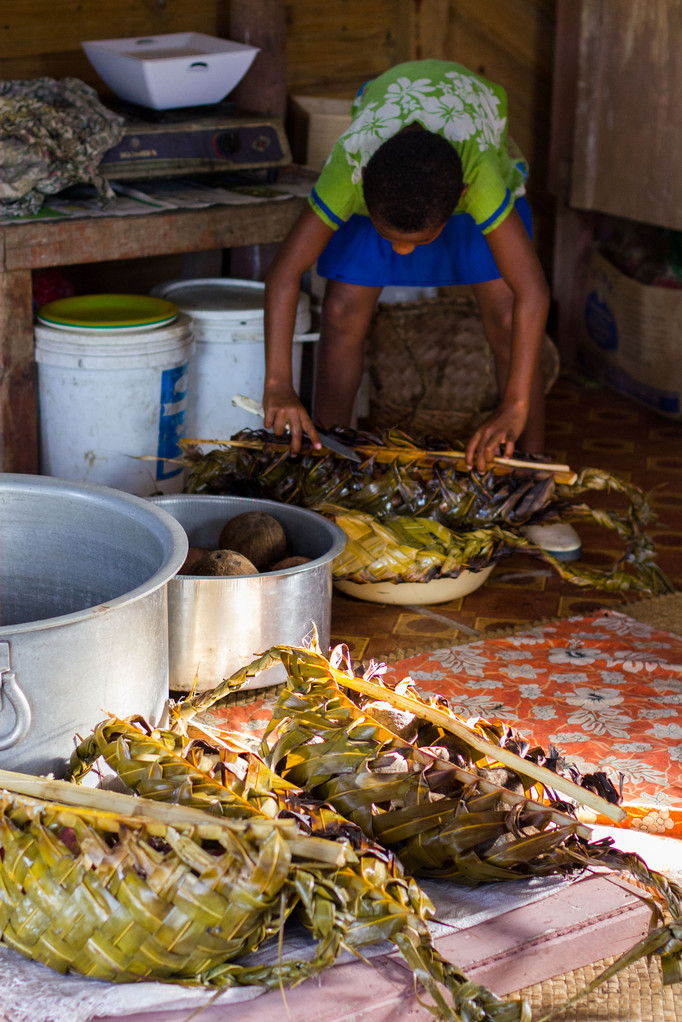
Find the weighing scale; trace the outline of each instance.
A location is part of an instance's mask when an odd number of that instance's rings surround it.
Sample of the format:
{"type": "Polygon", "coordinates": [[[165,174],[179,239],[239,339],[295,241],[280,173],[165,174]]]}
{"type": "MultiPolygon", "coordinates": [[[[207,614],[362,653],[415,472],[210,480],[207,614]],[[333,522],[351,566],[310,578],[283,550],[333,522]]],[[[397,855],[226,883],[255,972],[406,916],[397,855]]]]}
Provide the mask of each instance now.
{"type": "Polygon", "coordinates": [[[277,168],[292,163],[292,158],[283,125],[279,119],[263,115],[236,112],[232,103],[223,102],[212,106],[159,110],[123,103],[113,108],[126,122],[125,134],[119,143],[104,153],[98,169],[107,178],[118,180],[147,180],[186,174],[264,170],[273,178],[277,168]]]}

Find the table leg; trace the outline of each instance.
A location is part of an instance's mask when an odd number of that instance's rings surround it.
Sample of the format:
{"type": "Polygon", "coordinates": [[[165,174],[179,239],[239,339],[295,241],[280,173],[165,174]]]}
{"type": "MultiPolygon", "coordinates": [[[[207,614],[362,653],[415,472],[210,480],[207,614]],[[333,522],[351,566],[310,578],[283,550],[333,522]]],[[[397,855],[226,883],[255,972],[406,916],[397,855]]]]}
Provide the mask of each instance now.
{"type": "Polygon", "coordinates": [[[0,273],[0,471],[18,473],[36,474],[38,470],[36,371],[34,359],[34,344],[31,270],[22,270],[0,273]]]}

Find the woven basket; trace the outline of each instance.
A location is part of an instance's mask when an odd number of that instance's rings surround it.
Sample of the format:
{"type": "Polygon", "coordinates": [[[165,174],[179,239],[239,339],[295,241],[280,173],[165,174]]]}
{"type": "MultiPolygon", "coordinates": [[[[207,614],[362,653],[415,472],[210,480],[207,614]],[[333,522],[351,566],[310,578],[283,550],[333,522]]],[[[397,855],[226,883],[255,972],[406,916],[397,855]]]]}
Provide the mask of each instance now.
{"type": "MultiPolygon", "coordinates": [[[[498,402],[493,356],[486,339],[477,303],[472,296],[458,295],[401,303],[380,303],[372,321],[367,339],[367,363],[370,380],[370,407],[367,425],[371,428],[399,427],[415,437],[433,434],[451,440],[469,433],[498,402]]],[[[558,351],[548,336],[540,356],[546,392],[554,384],[559,372],[558,351]]]]}

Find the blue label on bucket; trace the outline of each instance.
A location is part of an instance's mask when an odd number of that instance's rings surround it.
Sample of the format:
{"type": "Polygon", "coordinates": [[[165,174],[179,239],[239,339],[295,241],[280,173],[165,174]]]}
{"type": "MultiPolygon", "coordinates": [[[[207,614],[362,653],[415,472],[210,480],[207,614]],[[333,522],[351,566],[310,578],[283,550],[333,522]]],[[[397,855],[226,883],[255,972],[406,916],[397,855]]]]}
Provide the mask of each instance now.
{"type": "Polygon", "coordinates": [[[187,390],[187,376],[188,364],[186,364],[162,371],[161,381],[159,430],[157,455],[158,455],[156,479],[161,480],[170,479],[182,472],[182,466],[167,463],[164,459],[175,459],[181,452],[179,441],[184,431],[187,390]]]}

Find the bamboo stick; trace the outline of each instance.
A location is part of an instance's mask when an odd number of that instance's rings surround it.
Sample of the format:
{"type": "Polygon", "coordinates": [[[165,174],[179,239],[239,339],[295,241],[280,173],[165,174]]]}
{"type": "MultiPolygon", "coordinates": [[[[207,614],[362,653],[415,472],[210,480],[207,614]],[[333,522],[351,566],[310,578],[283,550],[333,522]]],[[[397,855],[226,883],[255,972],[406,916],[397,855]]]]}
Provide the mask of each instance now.
{"type": "MultiPolygon", "coordinates": [[[[195,808],[157,801],[102,788],[93,788],[68,782],[0,769],[0,789],[48,802],[59,803],[66,807],[77,807],[99,813],[108,813],[138,819],[142,822],[155,822],[179,828],[193,826],[243,830],[243,823],[216,816],[195,808]]],[[[290,829],[286,820],[278,821],[269,820],[249,820],[249,824],[262,822],[274,828],[290,829]]]]}

